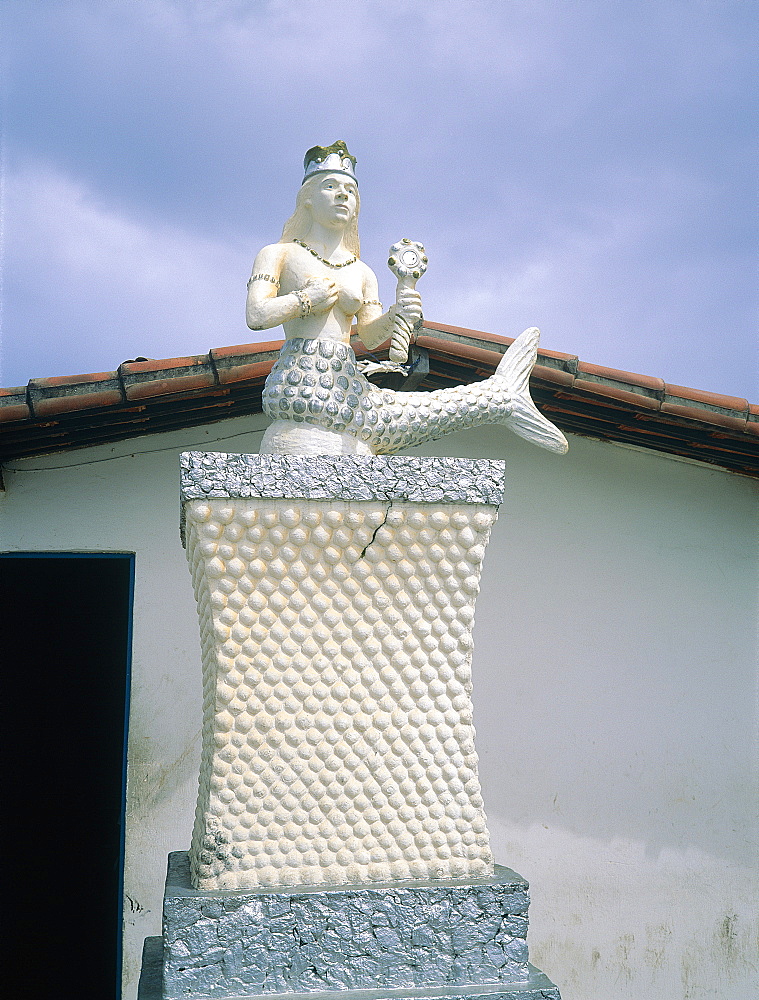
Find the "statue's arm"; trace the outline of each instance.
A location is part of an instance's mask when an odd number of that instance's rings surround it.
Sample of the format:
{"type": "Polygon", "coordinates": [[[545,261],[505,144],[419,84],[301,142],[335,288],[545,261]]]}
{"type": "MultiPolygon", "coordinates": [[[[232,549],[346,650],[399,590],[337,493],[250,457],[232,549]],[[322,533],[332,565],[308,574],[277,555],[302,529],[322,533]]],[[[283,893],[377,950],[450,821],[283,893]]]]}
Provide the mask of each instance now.
{"type": "Polygon", "coordinates": [[[379,301],[378,282],[375,274],[368,266],[364,265],[363,298],[363,303],[356,316],[357,333],[364,344],[369,350],[373,350],[390,338],[393,331],[394,312],[395,306],[383,313],[382,307],[379,301]]]}
{"type": "Polygon", "coordinates": [[[301,300],[293,293],[278,296],[280,279],[287,247],[280,244],[264,247],[256,257],[248,285],[246,308],[246,321],[249,328],[256,330],[272,328],[296,318],[301,312],[301,300]]]}

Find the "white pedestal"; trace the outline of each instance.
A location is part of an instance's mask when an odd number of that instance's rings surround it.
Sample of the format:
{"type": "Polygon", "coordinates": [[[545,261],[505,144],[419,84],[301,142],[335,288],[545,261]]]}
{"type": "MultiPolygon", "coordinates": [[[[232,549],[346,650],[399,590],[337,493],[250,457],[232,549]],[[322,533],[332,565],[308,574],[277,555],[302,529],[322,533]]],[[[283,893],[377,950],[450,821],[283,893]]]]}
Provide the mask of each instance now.
{"type": "Polygon", "coordinates": [[[200,615],[204,678],[204,725],[199,797],[190,856],[193,884],[200,889],[240,889],[260,886],[364,882],[372,880],[483,877],[494,871],[477,771],[471,699],[471,631],[484,551],[503,491],[504,463],[450,459],[383,457],[297,457],[188,454],[183,457],[182,493],[186,543],[200,615]]]}

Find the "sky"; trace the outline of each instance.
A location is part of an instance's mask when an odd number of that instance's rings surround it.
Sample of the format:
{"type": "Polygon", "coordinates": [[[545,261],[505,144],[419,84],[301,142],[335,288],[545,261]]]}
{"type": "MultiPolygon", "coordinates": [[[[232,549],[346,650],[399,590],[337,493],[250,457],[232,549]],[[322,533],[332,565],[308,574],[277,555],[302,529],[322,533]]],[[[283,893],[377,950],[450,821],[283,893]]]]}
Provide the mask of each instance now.
{"type": "Polygon", "coordinates": [[[361,257],[378,273],[382,301],[391,304],[396,281],[386,267],[387,248],[402,236],[423,241],[430,266],[419,284],[427,320],[509,336],[538,325],[545,348],[578,355],[582,360],[758,402],[756,240],[755,82],[756,14],[744,0],[96,0],[6,0],[1,4],[0,303],[0,386],[24,385],[31,378],[114,370],[124,360],[195,355],[211,348],[281,338],[281,330],[251,333],[243,320],[246,282],[257,250],[278,239],[300,186],[304,150],[343,138],[359,161],[361,257]]]}

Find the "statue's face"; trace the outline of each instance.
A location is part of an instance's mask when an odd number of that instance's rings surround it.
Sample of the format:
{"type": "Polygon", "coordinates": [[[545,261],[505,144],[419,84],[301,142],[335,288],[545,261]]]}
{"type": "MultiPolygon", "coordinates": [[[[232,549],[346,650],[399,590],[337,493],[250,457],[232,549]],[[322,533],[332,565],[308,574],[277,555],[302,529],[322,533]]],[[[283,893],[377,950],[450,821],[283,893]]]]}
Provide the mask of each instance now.
{"type": "Polygon", "coordinates": [[[328,228],[340,228],[346,226],[355,215],[357,207],[357,191],[355,182],[343,174],[332,173],[324,175],[314,187],[307,202],[310,207],[314,221],[328,228]]]}

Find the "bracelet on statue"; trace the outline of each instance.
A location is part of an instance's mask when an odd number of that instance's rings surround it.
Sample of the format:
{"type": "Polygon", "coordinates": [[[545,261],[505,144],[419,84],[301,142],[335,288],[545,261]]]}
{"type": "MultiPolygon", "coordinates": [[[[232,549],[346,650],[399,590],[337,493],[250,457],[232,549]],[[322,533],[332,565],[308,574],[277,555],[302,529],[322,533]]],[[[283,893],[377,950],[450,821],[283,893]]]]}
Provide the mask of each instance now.
{"type": "Polygon", "coordinates": [[[363,307],[368,306],[374,305],[378,306],[382,309],[382,303],[378,300],[363,300],[362,305],[363,307]]]}
{"type": "Polygon", "coordinates": [[[296,296],[300,304],[300,318],[303,319],[310,315],[312,308],[312,303],[307,293],[302,290],[294,290],[293,294],[296,296]]]}
{"type": "Polygon", "coordinates": [[[248,285],[255,281],[261,280],[266,281],[275,285],[277,289],[280,287],[280,283],[278,279],[273,276],[263,273],[257,273],[252,275],[248,281],[248,285]]]}

